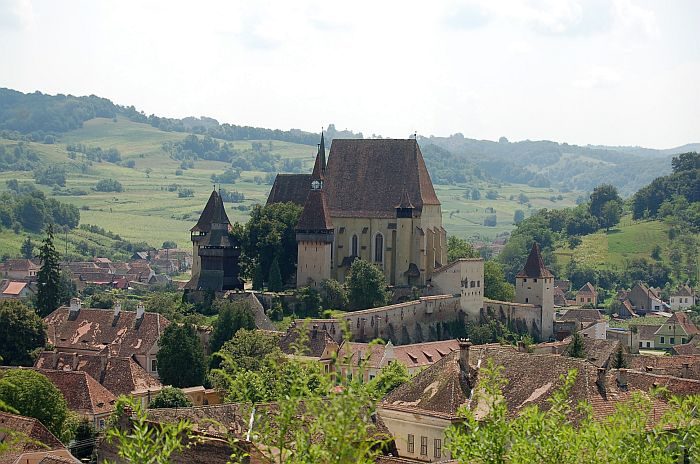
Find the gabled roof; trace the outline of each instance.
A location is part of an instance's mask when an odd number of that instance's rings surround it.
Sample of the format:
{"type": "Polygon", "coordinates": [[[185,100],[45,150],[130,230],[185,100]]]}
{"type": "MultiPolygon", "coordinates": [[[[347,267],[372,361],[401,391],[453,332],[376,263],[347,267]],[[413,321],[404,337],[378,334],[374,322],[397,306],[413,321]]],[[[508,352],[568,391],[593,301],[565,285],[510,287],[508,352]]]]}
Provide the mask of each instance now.
{"type": "Polygon", "coordinates": [[[549,278],[554,277],[544,264],[540,251],[539,245],[534,241],[531,250],[524,267],[515,277],[534,278],[549,278]]]}
{"type": "Polygon", "coordinates": [[[676,291],[671,294],[671,296],[689,297],[694,296],[694,292],[693,291],[689,286],[685,285],[679,287],[676,291]]]}
{"type": "Polygon", "coordinates": [[[210,232],[212,224],[230,224],[230,222],[224,208],[223,200],[217,191],[213,190],[204,208],[196,225],[189,230],[193,231],[210,232]]]}
{"type": "Polygon", "coordinates": [[[43,370],[38,371],[46,376],[61,392],[65,398],[69,409],[82,414],[98,415],[111,413],[115,408],[116,396],[97,381],[85,372],[77,371],[43,370]]]}
{"type": "Polygon", "coordinates": [[[564,321],[593,322],[605,319],[597,309],[569,309],[561,316],[557,319],[564,321]]]}
{"type": "Polygon", "coordinates": [[[268,205],[275,203],[291,202],[303,207],[309,192],[309,186],[311,182],[311,174],[277,174],[266,203],[268,205]]]}
{"type": "Polygon", "coordinates": [[[325,176],[330,212],[333,217],[395,217],[397,203],[400,199],[402,190],[406,189],[411,202],[418,211],[422,210],[423,205],[439,205],[440,203],[435,192],[418,143],[413,139],[334,139],[331,146],[325,176]]]}
{"type": "Polygon", "coordinates": [[[700,333],[700,329],[693,323],[685,312],[679,311],[674,313],[666,322],[665,324],[675,324],[680,325],[687,334],[691,336],[695,335],[700,333]]]}
{"type": "Polygon", "coordinates": [[[2,292],[2,294],[7,295],[19,295],[25,288],[28,284],[25,282],[20,282],[10,281],[7,286],[2,292]]]}
{"type": "Polygon", "coordinates": [[[38,270],[41,266],[33,261],[33,260],[21,258],[23,259],[9,259],[0,265],[4,270],[9,271],[21,271],[38,270]]]}
{"type": "Polygon", "coordinates": [[[297,325],[296,320],[279,341],[279,346],[282,351],[287,354],[297,354],[294,349],[304,340],[302,348],[303,352],[298,354],[305,356],[320,358],[327,344],[335,342],[331,336],[325,329],[319,328],[317,324],[305,324],[297,325]]]}
{"type": "Polygon", "coordinates": [[[81,308],[75,318],[69,318],[69,308],[63,305],[44,318],[48,327],[47,334],[49,343],[56,347],[58,351],[73,351],[77,350],[99,352],[106,349],[112,356],[120,356],[145,355],[152,349],[170,322],[160,314],[156,313],[145,312],[140,323],[136,325],[136,312],[122,310],[116,318],[113,310],[81,308]]]}
{"type": "Polygon", "coordinates": [[[582,286],[578,291],[577,293],[582,294],[587,294],[596,295],[597,293],[595,289],[591,283],[589,282],[588,282],[582,286]]]}
{"type": "Polygon", "coordinates": [[[627,355],[625,358],[628,368],[640,371],[691,379],[700,380],[700,356],[694,355],[676,355],[672,356],[640,355],[627,355]]]}
{"type": "Polygon", "coordinates": [[[134,391],[140,390],[157,389],[162,387],[160,381],[149,374],[131,357],[115,357],[107,356],[107,353],[89,354],[65,353],[44,351],[39,357],[34,366],[41,369],[51,369],[65,371],[83,371],[96,380],[114,395],[129,395],[134,391]]]}
{"type": "Polygon", "coordinates": [[[646,325],[640,324],[635,326],[638,330],[640,340],[654,340],[656,332],[660,329],[661,325],[646,325]]]}
{"type": "Polygon", "coordinates": [[[39,421],[33,418],[2,412],[0,412],[0,439],[6,430],[20,435],[16,437],[10,437],[11,442],[16,438],[18,442],[14,444],[0,456],[0,463],[13,463],[17,457],[26,452],[56,450],[65,449],[64,445],[39,421]]]}

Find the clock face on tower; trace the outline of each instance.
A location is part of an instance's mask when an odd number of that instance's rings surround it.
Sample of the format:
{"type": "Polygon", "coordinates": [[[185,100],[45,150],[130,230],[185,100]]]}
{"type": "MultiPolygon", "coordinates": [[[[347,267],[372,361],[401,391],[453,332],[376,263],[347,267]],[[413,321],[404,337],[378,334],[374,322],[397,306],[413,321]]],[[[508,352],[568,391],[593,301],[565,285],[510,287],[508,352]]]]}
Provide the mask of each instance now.
{"type": "Polygon", "coordinates": [[[313,190],[318,190],[320,189],[322,184],[321,183],[319,180],[313,180],[311,184],[312,191],[313,190]]]}

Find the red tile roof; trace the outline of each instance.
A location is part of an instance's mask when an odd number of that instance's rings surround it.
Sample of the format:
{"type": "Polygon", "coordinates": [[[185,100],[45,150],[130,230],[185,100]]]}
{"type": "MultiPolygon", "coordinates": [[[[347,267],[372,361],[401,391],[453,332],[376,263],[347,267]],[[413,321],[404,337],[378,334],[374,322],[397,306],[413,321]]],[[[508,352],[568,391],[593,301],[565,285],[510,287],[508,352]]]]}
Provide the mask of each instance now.
{"type": "Polygon", "coordinates": [[[596,295],[597,293],[595,289],[591,283],[589,282],[588,282],[580,288],[577,293],[583,294],[587,294],[596,295]]]}
{"type": "Polygon", "coordinates": [[[42,424],[37,419],[3,412],[0,412],[0,430],[7,430],[20,435],[17,437],[11,437],[10,440],[18,439],[18,442],[11,445],[0,457],[0,463],[13,463],[17,457],[26,452],[55,450],[64,449],[64,445],[42,424]]]}
{"type": "Polygon", "coordinates": [[[144,313],[143,320],[137,324],[136,313],[131,311],[121,311],[116,318],[113,310],[81,308],[75,317],[69,317],[69,307],[62,306],[44,318],[48,328],[48,341],[59,351],[73,351],[77,350],[99,352],[106,349],[113,356],[128,357],[134,355],[145,355],[150,351],[170,322],[160,314],[148,312],[144,313]]]}
{"type": "Polygon", "coordinates": [[[48,370],[42,369],[38,371],[46,376],[61,392],[66,399],[69,409],[80,414],[91,415],[97,415],[108,414],[114,411],[114,405],[117,397],[104,387],[96,380],[90,376],[86,372],[76,371],[70,371],[48,370]]]}
{"type": "Polygon", "coordinates": [[[11,281],[7,286],[2,292],[2,294],[9,295],[19,295],[22,291],[27,286],[27,282],[17,282],[11,281]]]}

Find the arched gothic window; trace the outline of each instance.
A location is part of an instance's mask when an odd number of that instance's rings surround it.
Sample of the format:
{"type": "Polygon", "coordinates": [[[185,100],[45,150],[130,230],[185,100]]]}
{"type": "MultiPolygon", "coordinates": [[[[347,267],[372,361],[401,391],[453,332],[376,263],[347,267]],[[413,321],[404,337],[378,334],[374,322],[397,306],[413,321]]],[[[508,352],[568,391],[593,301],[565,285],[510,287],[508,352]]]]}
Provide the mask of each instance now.
{"type": "Polygon", "coordinates": [[[384,250],[383,237],[382,235],[378,233],[375,237],[375,254],[374,258],[375,262],[383,262],[383,252],[384,250]]]}
{"type": "Polygon", "coordinates": [[[358,239],[357,235],[353,235],[351,239],[351,256],[358,256],[358,239]]]}

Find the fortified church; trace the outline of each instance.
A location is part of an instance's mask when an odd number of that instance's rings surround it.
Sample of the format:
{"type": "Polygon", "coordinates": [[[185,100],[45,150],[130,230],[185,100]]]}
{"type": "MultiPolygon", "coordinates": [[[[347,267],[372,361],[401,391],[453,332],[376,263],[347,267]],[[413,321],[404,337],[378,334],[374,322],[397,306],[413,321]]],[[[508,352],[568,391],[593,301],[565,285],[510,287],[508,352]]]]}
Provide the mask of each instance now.
{"type": "Polygon", "coordinates": [[[324,139],[322,134],[312,174],[278,174],[266,203],[293,202],[304,207],[297,229],[298,253],[297,286],[317,286],[323,279],[332,278],[343,282],[353,261],[358,258],[374,263],[382,269],[388,284],[398,286],[422,286],[429,282],[435,269],[446,264],[446,232],[442,225],[441,206],[434,189],[418,144],[415,139],[336,139],[332,141],[327,163],[324,139]]]}
{"type": "MultiPolygon", "coordinates": [[[[422,286],[429,295],[408,302],[344,314],[343,319],[315,320],[311,322],[334,337],[341,337],[343,324],[349,328],[354,341],[367,341],[379,337],[401,344],[443,339],[449,336],[445,328],[455,321],[498,319],[521,332],[528,332],[540,341],[553,337],[554,310],[553,305],[554,277],[544,264],[538,246],[534,244],[523,269],[516,277],[515,302],[496,301],[484,298],[484,267],[482,259],[462,259],[452,263],[446,263],[446,232],[442,225],[441,207],[416,139],[333,139],[327,163],[324,139],[322,134],[312,174],[278,174],[266,203],[292,202],[304,207],[296,228],[298,248],[297,287],[316,286],[328,278],[344,281],[354,260],[359,258],[376,264],[383,272],[390,286],[422,286]]],[[[192,278],[185,287],[187,293],[222,291],[243,289],[238,266],[240,249],[228,233],[231,228],[220,194],[214,189],[191,235],[193,250],[192,278]]]]}

